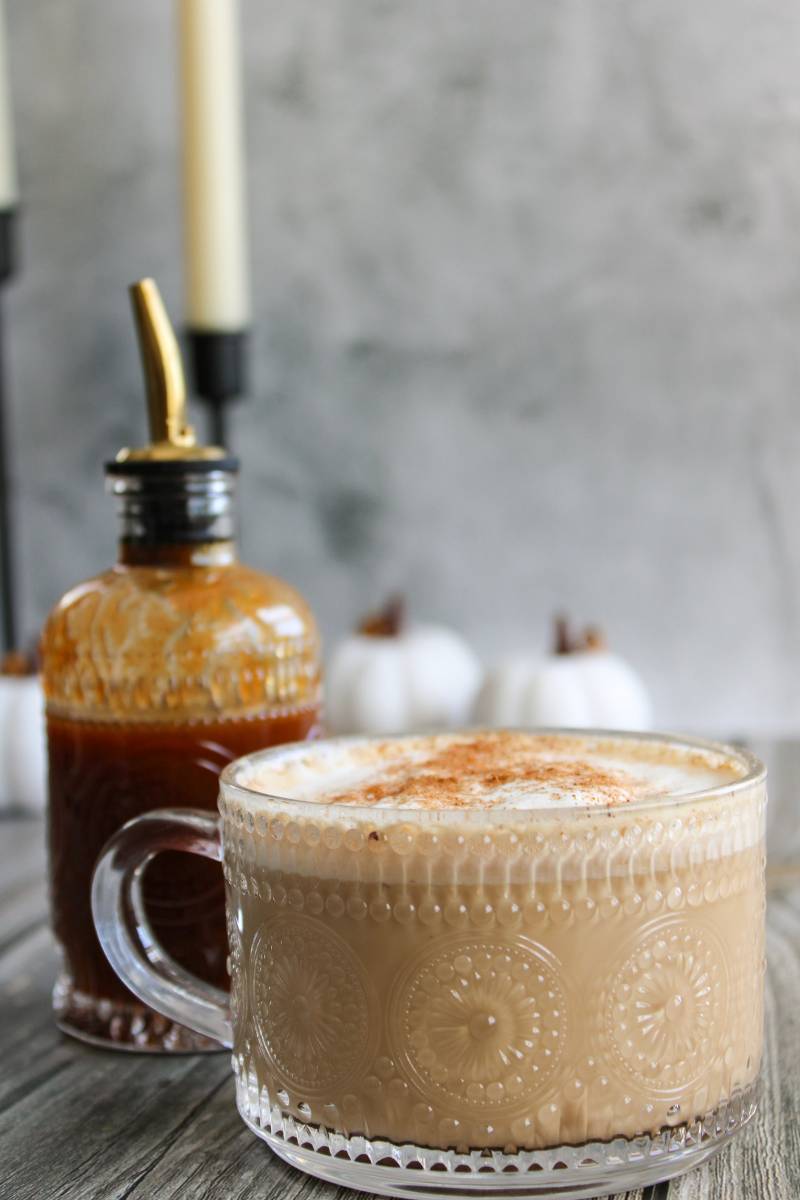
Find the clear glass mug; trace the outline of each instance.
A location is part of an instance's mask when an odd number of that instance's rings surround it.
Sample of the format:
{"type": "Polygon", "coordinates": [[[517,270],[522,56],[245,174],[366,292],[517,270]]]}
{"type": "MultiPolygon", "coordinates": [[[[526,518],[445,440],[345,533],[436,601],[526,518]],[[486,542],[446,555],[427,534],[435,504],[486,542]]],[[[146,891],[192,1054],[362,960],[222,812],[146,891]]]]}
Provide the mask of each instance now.
{"type": "MultiPolygon", "coordinates": [[[[150,1007],[232,1048],[238,1109],[246,1124],[286,1161],[333,1183],[394,1196],[440,1195],[585,1197],[621,1191],[676,1175],[718,1151],[754,1114],[762,1045],[765,771],[759,760],[741,751],[680,739],[679,748],[731,755],[740,776],[734,783],[687,796],[558,810],[417,810],[344,806],[266,795],[248,783],[287,755],[324,756],[333,743],[268,750],[234,762],[221,776],[220,821],[198,811],[164,810],[134,819],[109,842],[94,873],[93,907],[99,938],[111,963],[126,985],[150,1007]],[[149,859],[163,850],[183,850],[221,861],[226,880],[231,996],[193,978],[164,954],[148,926],[140,887],[149,859]]],[[[647,737],[667,746],[677,739],[647,737]]]]}

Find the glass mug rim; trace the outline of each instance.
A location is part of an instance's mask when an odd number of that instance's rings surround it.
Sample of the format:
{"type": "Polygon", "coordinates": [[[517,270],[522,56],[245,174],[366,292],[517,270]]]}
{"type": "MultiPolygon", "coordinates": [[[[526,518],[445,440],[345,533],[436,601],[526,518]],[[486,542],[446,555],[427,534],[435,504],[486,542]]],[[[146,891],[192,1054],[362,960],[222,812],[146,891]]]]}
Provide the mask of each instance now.
{"type": "Polygon", "coordinates": [[[630,731],[599,728],[558,727],[489,729],[482,726],[456,730],[394,735],[359,734],[324,738],[316,742],[291,743],[253,752],[237,759],[225,767],[220,776],[221,798],[238,800],[253,811],[265,803],[289,806],[299,817],[319,819],[320,813],[346,814],[355,821],[384,822],[399,818],[415,823],[441,823],[453,820],[466,823],[502,823],[540,818],[598,816],[602,814],[628,816],[665,807],[672,809],[734,796],[764,784],[767,776],[767,766],[753,753],[745,748],[709,739],[668,732],[630,731]],[[467,808],[460,807],[424,808],[387,804],[375,805],[343,804],[323,799],[308,800],[258,789],[241,782],[241,776],[255,767],[295,756],[324,755],[331,748],[344,748],[383,742],[399,745],[429,738],[458,739],[500,733],[529,734],[534,736],[605,740],[644,744],[648,743],[723,756],[741,767],[744,773],[738,779],[683,793],[656,792],[647,793],[616,807],[589,802],[561,808],[547,801],[522,808],[500,806],[467,808]]]}

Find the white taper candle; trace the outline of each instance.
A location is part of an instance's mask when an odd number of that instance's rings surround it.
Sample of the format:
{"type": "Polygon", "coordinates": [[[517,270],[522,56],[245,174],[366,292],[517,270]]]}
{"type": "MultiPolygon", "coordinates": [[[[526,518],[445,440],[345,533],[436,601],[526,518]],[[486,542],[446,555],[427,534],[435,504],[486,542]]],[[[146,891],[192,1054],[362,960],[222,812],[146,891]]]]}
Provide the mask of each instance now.
{"type": "Polygon", "coordinates": [[[4,0],[0,0],[0,212],[14,208],[18,200],[18,188],[14,146],[8,55],[7,25],[4,0]]]}
{"type": "Polygon", "coordinates": [[[225,331],[242,330],[250,320],[247,257],[242,90],[238,0],[179,0],[182,98],[186,321],[191,330],[225,331]]]}

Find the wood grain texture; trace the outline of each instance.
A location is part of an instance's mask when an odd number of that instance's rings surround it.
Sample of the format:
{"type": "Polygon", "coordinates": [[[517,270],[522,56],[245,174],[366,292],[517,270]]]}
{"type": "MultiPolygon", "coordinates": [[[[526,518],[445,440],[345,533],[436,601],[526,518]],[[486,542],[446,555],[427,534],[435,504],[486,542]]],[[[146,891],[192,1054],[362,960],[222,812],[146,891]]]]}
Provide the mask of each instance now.
{"type": "MultiPolygon", "coordinates": [[[[39,822],[0,822],[0,1200],[304,1200],[344,1200],[358,1195],[313,1180],[280,1163],[243,1125],[236,1112],[228,1055],[168,1058],[109,1053],[88,1048],[60,1035],[53,1025],[49,999],[57,960],[47,924],[42,827],[39,822]]],[[[800,1192],[800,878],[789,866],[773,874],[768,914],[768,960],[764,1085],[760,1110],[751,1128],[710,1164],[676,1181],[628,1194],[616,1200],[796,1200],[800,1192]]],[[[781,813],[788,826],[793,808],[786,802],[781,813]]],[[[797,762],[800,782],[800,756],[786,754],[783,761],[797,762]]]]}

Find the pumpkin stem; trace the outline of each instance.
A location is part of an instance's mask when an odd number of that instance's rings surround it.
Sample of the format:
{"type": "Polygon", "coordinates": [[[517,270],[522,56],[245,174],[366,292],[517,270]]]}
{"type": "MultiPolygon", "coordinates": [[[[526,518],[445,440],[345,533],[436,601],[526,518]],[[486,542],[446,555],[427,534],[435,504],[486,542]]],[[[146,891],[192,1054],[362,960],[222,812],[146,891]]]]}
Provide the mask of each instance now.
{"type": "Polygon", "coordinates": [[[357,632],[362,635],[372,637],[398,637],[406,626],[406,605],[403,595],[395,594],[388,599],[383,608],[363,619],[357,627],[357,632]]]}
{"type": "Polygon", "coordinates": [[[607,642],[604,632],[597,626],[588,626],[580,637],[574,637],[570,628],[569,618],[562,614],[558,614],[554,620],[554,653],[560,656],[586,652],[602,652],[608,650],[607,642]]]}
{"type": "Polygon", "coordinates": [[[583,637],[583,650],[590,652],[603,652],[608,649],[608,645],[606,637],[602,630],[596,626],[590,626],[586,628],[583,637]]]}
{"type": "Polygon", "coordinates": [[[554,653],[557,655],[567,655],[573,652],[576,648],[571,635],[568,618],[563,614],[557,614],[554,619],[554,653]]]}

